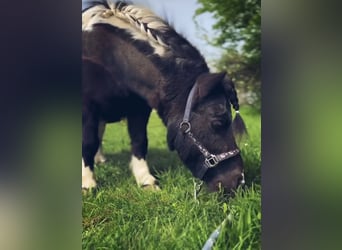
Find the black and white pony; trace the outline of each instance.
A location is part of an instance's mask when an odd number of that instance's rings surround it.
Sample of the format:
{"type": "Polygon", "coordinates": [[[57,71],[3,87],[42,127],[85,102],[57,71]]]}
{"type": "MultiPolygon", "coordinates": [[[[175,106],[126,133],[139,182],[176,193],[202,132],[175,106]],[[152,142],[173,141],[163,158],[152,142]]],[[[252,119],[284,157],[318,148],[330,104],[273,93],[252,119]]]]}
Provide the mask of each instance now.
{"type": "Polygon", "coordinates": [[[238,112],[239,105],[234,85],[225,73],[210,73],[207,64],[199,52],[188,41],[178,34],[164,21],[147,9],[122,2],[112,3],[108,2],[90,7],[82,13],[82,39],[83,87],[82,120],[83,135],[82,144],[82,188],[92,188],[96,186],[94,175],[94,157],[99,147],[104,124],[118,121],[126,117],[131,141],[132,158],[130,164],[131,169],[139,186],[159,189],[156,179],[151,175],[146,160],[148,141],[146,131],[146,126],[152,109],[156,109],[167,129],[167,140],[169,148],[177,151],[180,158],[194,176],[204,181],[212,192],[222,187],[228,192],[237,187],[243,179],[243,162],[233,134],[234,126],[239,129],[243,123],[238,113],[232,123],[231,105],[238,112]]]}

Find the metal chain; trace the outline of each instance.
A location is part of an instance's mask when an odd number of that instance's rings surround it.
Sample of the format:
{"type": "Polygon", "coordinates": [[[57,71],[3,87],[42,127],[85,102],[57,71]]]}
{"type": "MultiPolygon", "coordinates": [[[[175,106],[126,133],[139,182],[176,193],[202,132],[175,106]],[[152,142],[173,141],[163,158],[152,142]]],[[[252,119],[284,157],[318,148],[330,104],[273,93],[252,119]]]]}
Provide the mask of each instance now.
{"type": "Polygon", "coordinates": [[[198,148],[201,152],[206,158],[211,156],[211,155],[207,149],[198,141],[197,140],[193,135],[191,131],[190,131],[187,133],[190,138],[191,138],[194,143],[198,148]]]}

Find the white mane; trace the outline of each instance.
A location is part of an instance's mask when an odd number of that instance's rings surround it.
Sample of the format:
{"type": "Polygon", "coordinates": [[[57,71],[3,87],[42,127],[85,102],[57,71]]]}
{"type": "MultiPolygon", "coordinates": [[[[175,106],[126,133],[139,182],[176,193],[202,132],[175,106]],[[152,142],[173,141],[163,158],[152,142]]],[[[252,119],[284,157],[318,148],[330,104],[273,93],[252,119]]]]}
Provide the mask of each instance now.
{"type": "Polygon", "coordinates": [[[155,50],[156,54],[163,55],[169,46],[157,35],[153,31],[157,30],[160,32],[164,32],[170,29],[169,25],[149,10],[135,5],[125,5],[121,7],[110,2],[108,2],[109,8],[102,5],[97,5],[88,9],[82,13],[82,31],[91,31],[94,24],[105,23],[128,31],[132,35],[134,39],[148,41],[155,50]]]}

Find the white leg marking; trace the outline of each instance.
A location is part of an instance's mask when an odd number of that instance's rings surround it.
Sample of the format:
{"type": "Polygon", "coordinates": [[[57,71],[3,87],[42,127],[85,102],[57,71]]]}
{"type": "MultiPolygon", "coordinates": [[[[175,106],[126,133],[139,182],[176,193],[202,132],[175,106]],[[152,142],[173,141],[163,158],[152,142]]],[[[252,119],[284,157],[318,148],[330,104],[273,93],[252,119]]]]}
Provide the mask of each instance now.
{"type": "Polygon", "coordinates": [[[100,122],[99,124],[98,133],[99,143],[99,147],[94,159],[94,160],[96,164],[100,163],[104,163],[106,160],[105,156],[104,156],[102,148],[102,144],[103,136],[105,131],[105,127],[106,123],[104,122],[100,122]]]}
{"type": "Polygon", "coordinates": [[[100,145],[98,150],[94,158],[95,163],[97,164],[106,162],[106,158],[103,153],[102,149],[102,145],[100,145]]]}
{"type": "Polygon", "coordinates": [[[85,189],[94,188],[96,187],[96,182],[94,177],[94,173],[91,170],[89,166],[85,166],[83,158],[82,159],[82,188],[87,188],[85,189]]]}
{"type": "Polygon", "coordinates": [[[103,154],[102,149],[102,145],[100,145],[99,148],[96,153],[94,160],[96,164],[102,163],[106,162],[107,159],[106,158],[103,154]]]}
{"type": "Polygon", "coordinates": [[[156,184],[156,178],[151,175],[147,164],[145,160],[143,159],[138,159],[134,156],[132,156],[130,164],[130,167],[132,171],[138,185],[141,186],[150,186],[157,190],[161,189],[156,184]]]}

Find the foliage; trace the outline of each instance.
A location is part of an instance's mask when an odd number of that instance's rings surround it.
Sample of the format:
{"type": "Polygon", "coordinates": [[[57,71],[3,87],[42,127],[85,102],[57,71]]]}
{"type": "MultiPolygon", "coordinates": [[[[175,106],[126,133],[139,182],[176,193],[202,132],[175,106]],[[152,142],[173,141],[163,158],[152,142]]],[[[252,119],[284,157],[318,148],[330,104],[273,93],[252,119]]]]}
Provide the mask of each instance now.
{"type": "Polygon", "coordinates": [[[215,68],[219,71],[226,71],[235,83],[237,88],[239,92],[239,98],[242,104],[243,103],[251,104],[255,107],[260,110],[261,91],[260,70],[260,64],[250,64],[246,58],[234,49],[228,49],[221,57],[219,60],[214,63],[215,68]]]}
{"type": "Polygon", "coordinates": [[[213,42],[214,45],[226,48],[236,48],[242,40],[243,43],[242,50],[247,59],[250,64],[257,64],[260,60],[261,40],[261,31],[260,27],[261,19],[260,15],[261,13],[261,0],[197,0],[202,6],[196,11],[196,15],[199,15],[205,12],[213,13],[213,15],[217,21],[213,28],[213,29],[221,31],[219,35],[213,42]]]}
{"type": "Polygon", "coordinates": [[[261,0],[198,0],[200,6],[196,11],[195,17],[207,12],[212,13],[216,21],[212,28],[218,32],[217,37],[209,41],[207,37],[207,41],[213,45],[224,49],[223,55],[219,61],[215,65],[217,69],[227,71],[235,80],[240,88],[243,87],[243,91],[250,91],[254,93],[260,94],[261,40],[261,0]]]}
{"type": "Polygon", "coordinates": [[[225,197],[219,193],[207,193],[204,189],[199,195],[199,204],[193,199],[193,179],[191,174],[183,165],[176,154],[167,150],[165,128],[155,112],[152,113],[148,126],[149,146],[148,162],[152,172],[159,180],[162,190],[158,192],[145,191],[138,187],[128,167],[128,163],[130,159],[129,146],[129,139],[125,122],[108,125],[104,139],[104,150],[109,162],[96,166],[96,176],[100,186],[97,192],[91,194],[83,195],[83,220],[82,249],[201,249],[210,235],[230,213],[230,220],[224,227],[213,249],[227,249],[227,245],[233,249],[260,249],[260,138],[260,114],[251,108],[242,107],[241,112],[244,116],[249,131],[250,139],[242,149],[242,155],[244,159],[247,186],[245,190],[239,189],[235,197],[225,197]]]}

